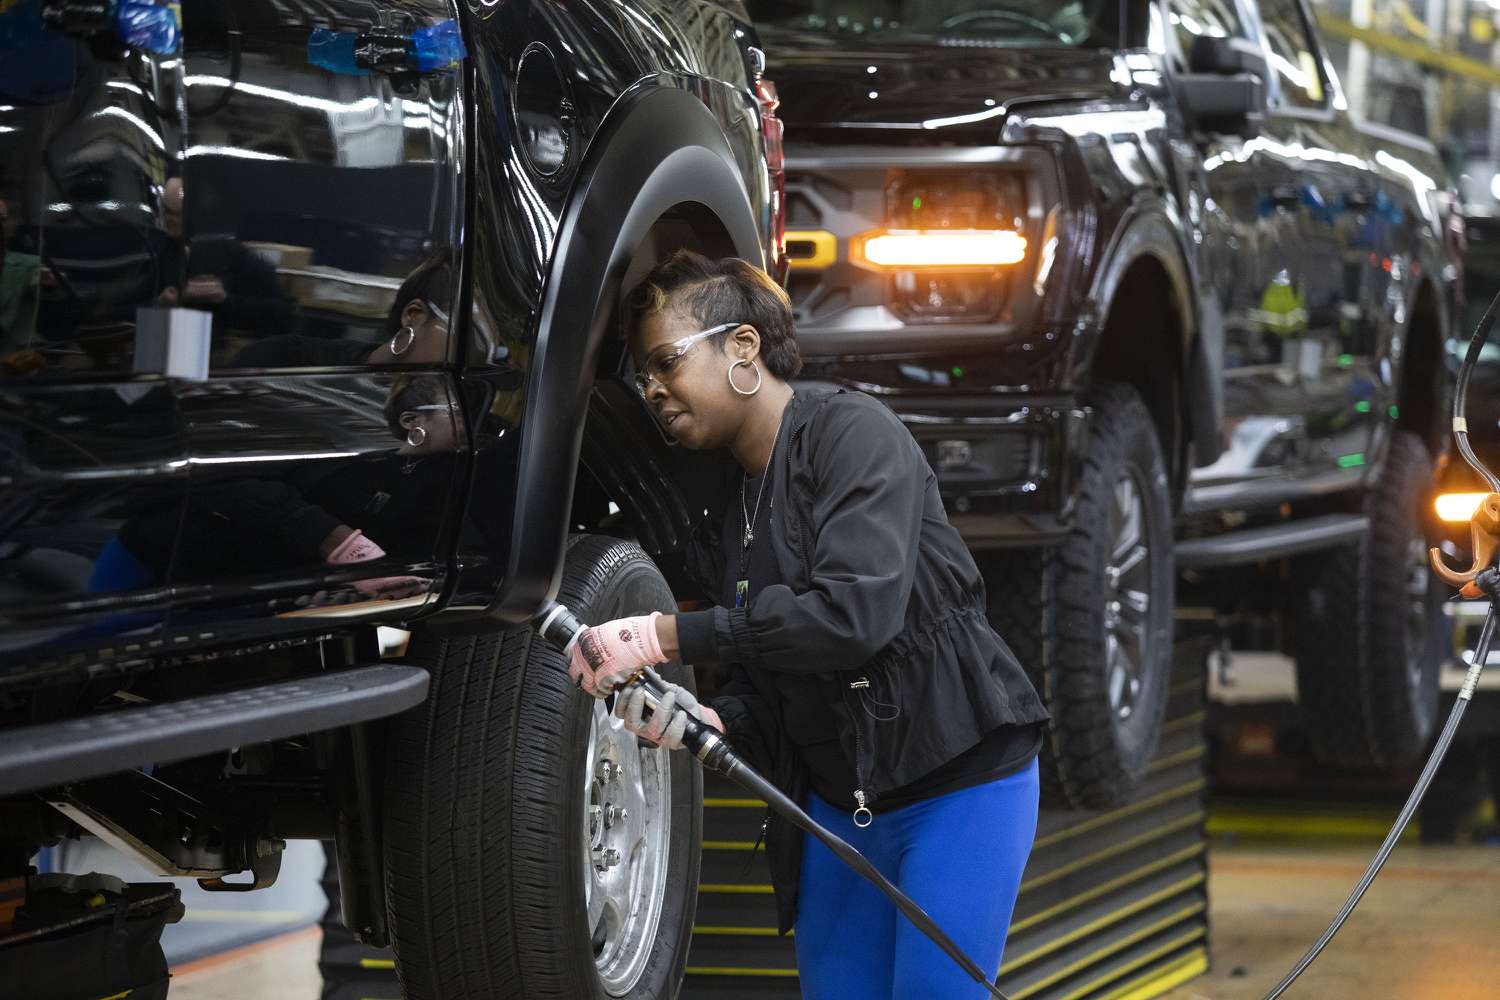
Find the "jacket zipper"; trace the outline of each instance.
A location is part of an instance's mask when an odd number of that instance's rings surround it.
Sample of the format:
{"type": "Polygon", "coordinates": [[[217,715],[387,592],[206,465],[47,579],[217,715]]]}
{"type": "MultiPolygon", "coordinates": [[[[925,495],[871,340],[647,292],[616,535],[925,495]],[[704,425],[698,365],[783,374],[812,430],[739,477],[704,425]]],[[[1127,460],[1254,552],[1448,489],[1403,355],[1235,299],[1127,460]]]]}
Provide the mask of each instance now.
{"type": "MultiPolygon", "coordinates": [[[[856,827],[867,828],[873,821],[873,815],[868,805],[874,799],[866,794],[863,765],[864,749],[859,719],[846,693],[844,700],[850,715],[850,723],[853,730],[855,746],[855,762],[856,788],[853,794],[856,804],[852,817],[856,827]]],[[[848,684],[850,690],[870,687],[868,678],[861,677],[848,684]]]]}
{"type": "MultiPolygon", "coordinates": [[[[856,806],[852,817],[856,827],[867,828],[873,821],[873,814],[868,805],[875,800],[865,790],[864,769],[863,765],[864,747],[858,716],[845,690],[841,695],[849,715],[855,743],[855,758],[854,763],[857,787],[854,791],[856,806]]],[[[807,539],[806,524],[798,511],[799,546],[804,569],[804,580],[810,584],[812,575],[807,539]]],[[[792,449],[789,444],[783,459],[786,463],[786,487],[789,494],[792,487],[790,475],[790,458],[792,449]]],[[[868,677],[859,677],[849,684],[849,690],[869,688],[868,677]]],[[[800,438],[803,428],[799,426],[790,441],[800,438]]]]}

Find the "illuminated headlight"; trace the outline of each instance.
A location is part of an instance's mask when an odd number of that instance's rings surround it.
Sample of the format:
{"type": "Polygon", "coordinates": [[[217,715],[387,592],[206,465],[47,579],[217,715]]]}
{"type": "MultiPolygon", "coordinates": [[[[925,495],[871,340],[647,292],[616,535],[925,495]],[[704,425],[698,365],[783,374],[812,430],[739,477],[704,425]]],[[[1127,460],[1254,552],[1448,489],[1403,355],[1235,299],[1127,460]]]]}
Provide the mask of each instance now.
{"type": "Polygon", "coordinates": [[[1027,242],[1022,234],[1007,230],[923,230],[919,231],[884,231],[857,237],[853,244],[854,258],[874,267],[895,270],[984,270],[1018,263],[1025,259],[1027,242]]]}
{"type": "Polygon", "coordinates": [[[926,322],[986,322],[1000,313],[1016,266],[1029,258],[1024,188],[1020,174],[1001,170],[897,171],[887,184],[884,226],[850,239],[849,260],[856,265],[890,275],[890,306],[899,315],[926,322]]]}
{"type": "Polygon", "coordinates": [[[1441,520],[1446,522],[1465,523],[1470,521],[1478,507],[1488,494],[1484,493],[1445,493],[1438,496],[1435,502],[1436,513],[1441,520]]]}

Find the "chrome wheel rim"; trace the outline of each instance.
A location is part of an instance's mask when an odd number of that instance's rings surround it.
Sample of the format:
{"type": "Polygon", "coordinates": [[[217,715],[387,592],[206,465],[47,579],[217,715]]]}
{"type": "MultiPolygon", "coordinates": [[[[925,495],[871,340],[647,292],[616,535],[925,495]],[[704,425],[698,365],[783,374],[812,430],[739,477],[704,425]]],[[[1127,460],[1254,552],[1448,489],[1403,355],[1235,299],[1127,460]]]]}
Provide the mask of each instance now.
{"type": "Polygon", "coordinates": [[[1110,707],[1116,719],[1124,722],[1132,716],[1145,684],[1145,676],[1148,662],[1151,556],[1147,542],[1147,516],[1144,491],[1137,470],[1127,468],[1115,485],[1107,516],[1107,537],[1111,541],[1104,572],[1105,592],[1104,624],[1105,642],[1105,675],[1110,707]]]}
{"type": "Polygon", "coordinates": [[[594,700],[584,781],[588,790],[582,831],[585,899],[595,965],[603,987],[610,996],[629,996],[642,977],[654,948],[665,895],[669,855],[671,803],[671,753],[659,748],[642,746],[602,700],[594,700]]]}

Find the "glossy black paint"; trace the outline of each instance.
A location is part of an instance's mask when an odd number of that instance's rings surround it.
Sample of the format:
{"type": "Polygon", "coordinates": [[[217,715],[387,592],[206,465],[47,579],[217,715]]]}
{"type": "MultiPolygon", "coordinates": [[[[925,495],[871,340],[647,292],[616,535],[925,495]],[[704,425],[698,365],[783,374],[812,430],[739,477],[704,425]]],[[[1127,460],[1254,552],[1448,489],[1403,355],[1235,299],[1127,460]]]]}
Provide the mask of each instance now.
{"type": "Polygon", "coordinates": [[[785,117],[789,133],[807,141],[826,130],[844,132],[864,130],[917,133],[911,137],[891,136],[917,146],[936,142],[991,141],[1008,114],[1027,105],[1066,100],[1110,100],[1121,95],[1112,53],[1100,50],[937,47],[910,41],[877,42],[791,30],[762,29],[770,60],[768,70],[786,90],[785,117]]]}
{"type": "MultiPolygon", "coordinates": [[[[620,353],[605,336],[626,272],[675,243],[763,259],[772,223],[757,104],[749,90],[753,34],[739,3],[386,2],[303,5],[189,0],[178,55],[149,55],[108,36],[68,38],[41,28],[35,2],[2,15],[38,17],[28,43],[48,59],[0,53],[0,178],[7,270],[0,328],[0,683],[152,664],[153,657],[317,636],[359,624],[409,622],[451,606],[453,619],[522,621],[551,593],[572,514],[574,477],[594,377],[615,372],[620,353]],[[308,42],[314,29],[408,31],[456,18],[469,55],[460,64],[424,74],[370,73],[312,62],[308,42]],[[202,332],[174,340],[178,360],[142,371],[148,327],[164,317],[202,332]],[[360,562],[329,562],[356,530],[384,553],[360,562]]],[[[645,460],[595,473],[647,486],[633,493],[656,512],[674,493],[645,460]]],[[[640,401],[627,396],[599,418],[652,427],[640,401]]]]}
{"type": "MultiPolygon", "coordinates": [[[[1296,104],[1270,81],[1267,107],[1238,134],[1203,131],[1186,118],[1177,94],[1192,38],[1174,0],[1126,3],[1121,45],[1113,49],[1022,47],[764,28],[772,75],[786,96],[789,229],[827,229],[840,240],[837,261],[824,270],[793,271],[790,281],[809,376],[879,393],[912,425],[973,446],[1020,433],[1035,459],[1021,472],[999,469],[982,484],[959,464],[938,470],[950,510],[964,512],[971,541],[1035,542],[1037,525],[1066,522],[1077,453],[1030,414],[1080,412],[1094,378],[1127,378],[1142,387],[1173,457],[1185,512],[1262,509],[1357,487],[1378,470],[1392,425],[1430,431],[1442,394],[1432,389],[1457,296],[1456,275],[1445,234],[1443,168],[1425,140],[1351,121],[1322,50],[1307,43],[1323,105],[1296,104]],[[893,280],[850,261],[848,239],[887,224],[882,193],[908,170],[947,170],[957,184],[976,166],[1023,175],[1047,180],[1044,200],[1023,206],[1028,260],[997,276],[1006,304],[990,322],[946,323],[902,317],[893,280]],[[1043,215],[1056,209],[1058,250],[1044,288],[1035,291],[1043,215]],[[935,399],[948,416],[932,423],[935,399]],[[1160,304],[1143,312],[1140,295],[1160,304]]],[[[1238,30],[1258,44],[1266,38],[1254,5],[1241,3],[1238,30]]]]}

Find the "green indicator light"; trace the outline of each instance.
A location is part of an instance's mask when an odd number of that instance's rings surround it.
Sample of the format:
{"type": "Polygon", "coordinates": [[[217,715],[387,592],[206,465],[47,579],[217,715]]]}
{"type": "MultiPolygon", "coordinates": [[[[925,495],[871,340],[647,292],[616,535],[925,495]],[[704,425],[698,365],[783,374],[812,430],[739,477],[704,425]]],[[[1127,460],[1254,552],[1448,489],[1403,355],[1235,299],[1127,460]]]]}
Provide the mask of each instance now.
{"type": "Polygon", "coordinates": [[[1399,408],[1395,405],[1390,406],[1388,411],[1389,415],[1392,419],[1399,419],[1399,408]]]}
{"type": "Polygon", "coordinates": [[[1352,365],[1353,361],[1353,356],[1350,354],[1341,354],[1338,359],[1338,364],[1342,367],[1348,367],[1352,365]]]}
{"type": "Polygon", "coordinates": [[[965,371],[960,367],[956,366],[951,369],[952,376],[959,378],[963,377],[965,371]]]}
{"type": "Polygon", "coordinates": [[[1368,413],[1371,409],[1370,402],[1362,400],[1355,403],[1355,410],[1360,413],[1368,413]]]}
{"type": "Polygon", "coordinates": [[[914,197],[912,201],[912,208],[915,210],[920,210],[922,206],[922,199],[919,197],[914,197]]]}
{"type": "Polygon", "coordinates": [[[1340,456],[1337,461],[1340,468],[1348,469],[1365,465],[1365,457],[1362,452],[1353,454],[1340,456]]]}

